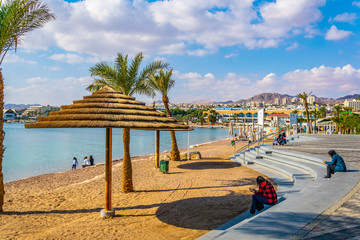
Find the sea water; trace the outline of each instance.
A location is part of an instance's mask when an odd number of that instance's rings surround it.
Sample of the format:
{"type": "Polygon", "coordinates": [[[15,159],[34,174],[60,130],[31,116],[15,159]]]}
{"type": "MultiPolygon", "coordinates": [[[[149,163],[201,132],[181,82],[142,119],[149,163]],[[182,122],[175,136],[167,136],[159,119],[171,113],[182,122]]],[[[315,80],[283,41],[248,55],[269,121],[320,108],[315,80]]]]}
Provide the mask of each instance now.
{"type": "MultiPolygon", "coordinates": [[[[28,177],[49,173],[65,171],[71,169],[73,156],[77,158],[80,165],[83,163],[83,157],[91,155],[95,158],[95,163],[100,163],[104,162],[105,156],[105,129],[93,129],[89,128],[83,129],[25,129],[23,124],[10,124],[4,123],[4,129],[6,134],[4,144],[6,148],[3,161],[4,182],[8,182],[28,177]]],[[[130,145],[130,150],[131,156],[139,156],[155,153],[155,131],[131,130],[130,145]]],[[[228,129],[222,129],[196,128],[190,133],[190,145],[213,141],[223,139],[228,136],[228,129]]],[[[123,158],[122,129],[113,129],[113,159],[123,158]]],[[[160,152],[171,150],[171,139],[169,131],[163,131],[160,137],[160,152]]],[[[188,148],[188,132],[178,131],[176,135],[179,149],[188,148]]]]}

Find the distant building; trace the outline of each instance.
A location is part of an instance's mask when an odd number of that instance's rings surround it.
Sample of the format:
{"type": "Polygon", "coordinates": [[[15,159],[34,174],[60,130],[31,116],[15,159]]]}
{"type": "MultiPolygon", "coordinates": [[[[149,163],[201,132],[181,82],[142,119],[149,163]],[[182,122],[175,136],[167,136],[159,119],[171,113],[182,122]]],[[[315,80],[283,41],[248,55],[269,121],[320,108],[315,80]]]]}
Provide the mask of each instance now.
{"type": "Polygon", "coordinates": [[[360,110],[360,100],[352,99],[354,100],[345,100],[344,102],[344,106],[347,107],[351,107],[355,110],[360,110]]]}
{"type": "Polygon", "coordinates": [[[22,115],[25,116],[30,116],[45,115],[49,112],[57,111],[61,109],[60,108],[56,106],[51,106],[48,105],[44,106],[31,106],[26,109],[23,113],[22,115]]]}
{"type": "Polygon", "coordinates": [[[287,98],[283,98],[282,101],[282,105],[287,105],[288,101],[287,98]]]}
{"type": "Polygon", "coordinates": [[[280,99],[279,98],[275,98],[274,103],[274,105],[280,105],[280,99]]]}
{"type": "Polygon", "coordinates": [[[4,108],[3,113],[3,120],[6,121],[12,121],[16,119],[17,115],[17,114],[16,110],[12,109],[7,109],[5,110],[4,108]]]}
{"type": "Polygon", "coordinates": [[[293,97],[291,100],[292,103],[296,103],[298,100],[298,98],[297,97],[293,97]]]}
{"type": "Polygon", "coordinates": [[[315,102],[315,96],[309,96],[307,99],[308,104],[313,105],[315,102]]]}
{"type": "Polygon", "coordinates": [[[264,118],[269,121],[271,126],[275,126],[279,125],[280,126],[285,125],[289,125],[290,123],[290,116],[289,114],[281,113],[273,113],[269,115],[264,118]]]}

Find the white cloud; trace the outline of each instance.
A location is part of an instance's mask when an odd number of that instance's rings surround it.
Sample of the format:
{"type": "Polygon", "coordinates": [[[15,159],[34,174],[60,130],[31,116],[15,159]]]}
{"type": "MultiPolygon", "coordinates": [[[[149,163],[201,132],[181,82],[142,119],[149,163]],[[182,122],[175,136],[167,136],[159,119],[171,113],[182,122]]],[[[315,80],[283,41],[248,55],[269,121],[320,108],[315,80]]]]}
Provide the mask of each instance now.
{"type": "Polygon", "coordinates": [[[346,31],[337,29],[337,28],[334,24],[328,31],[326,34],[325,39],[328,40],[333,40],[335,41],[344,39],[349,37],[352,33],[351,31],[346,31]]]}
{"type": "Polygon", "coordinates": [[[288,51],[290,51],[298,48],[299,44],[296,42],[294,43],[285,49],[288,51]]]}
{"type": "Polygon", "coordinates": [[[73,100],[80,100],[85,95],[90,95],[90,93],[85,90],[86,86],[91,83],[91,77],[83,77],[77,78],[73,77],[69,77],[62,79],[50,79],[39,77],[34,77],[26,80],[26,82],[30,85],[18,88],[13,86],[7,86],[5,89],[5,103],[37,103],[45,105],[47,104],[60,106],[66,104],[71,104],[73,100]]]}
{"type": "Polygon", "coordinates": [[[76,54],[67,53],[65,54],[55,54],[49,57],[49,59],[66,62],[70,64],[79,63],[95,63],[99,61],[99,59],[95,57],[83,57],[76,54]]]}
{"type": "Polygon", "coordinates": [[[356,13],[350,13],[346,12],[342,14],[340,14],[334,17],[333,21],[342,22],[355,23],[353,22],[359,18],[356,13]]]}
{"type": "Polygon", "coordinates": [[[254,6],[254,1],[222,0],[175,0],[150,2],[143,0],[130,1],[126,0],[105,0],[100,3],[96,0],[89,0],[72,3],[55,0],[49,0],[49,7],[57,14],[57,19],[51,22],[44,28],[29,35],[24,44],[25,48],[29,49],[33,48],[37,49],[55,45],[69,52],[92,55],[101,58],[113,58],[114,52],[123,52],[132,55],[140,51],[150,54],[184,54],[202,56],[216,52],[220,47],[235,46],[244,46],[251,49],[256,48],[270,48],[277,47],[289,38],[295,35],[302,34],[312,37],[314,30],[314,25],[322,19],[322,14],[318,8],[325,5],[326,0],[280,0],[272,2],[263,1],[259,6],[254,6]],[[220,8],[227,11],[215,11],[220,8]]]}
{"type": "Polygon", "coordinates": [[[177,88],[177,90],[170,93],[172,101],[177,102],[191,102],[197,100],[215,100],[219,101],[228,100],[237,100],[247,98],[265,92],[280,92],[295,95],[303,91],[309,92],[312,91],[315,95],[320,96],[332,97],[345,95],[360,92],[360,69],[356,69],[350,65],[346,65],[342,67],[324,67],[326,66],[315,67],[309,70],[305,69],[298,69],[279,76],[274,73],[270,73],[261,79],[251,79],[233,73],[229,73],[223,78],[218,79],[214,74],[210,73],[203,75],[195,72],[182,74],[178,72],[173,77],[182,83],[181,88],[177,88]]]}
{"type": "Polygon", "coordinates": [[[229,54],[224,56],[226,59],[238,56],[238,54],[236,53],[231,53],[229,54]]]}
{"type": "Polygon", "coordinates": [[[32,78],[26,79],[25,81],[30,84],[44,83],[49,81],[49,79],[47,78],[38,77],[34,77],[32,78]]]}
{"type": "Polygon", "coordinates": [[[353,1],[352,4],[354,6],[360,7],[360,1],[353,1]]]}
{"type": "Polygon", "coordinates": [[[18,56],[17,55],[8,53],[5,57],[3,63],[24,63],[33,65],[38,63],[37,62],[30,60],[26,60],[28,59],[21,58],[18,56]]]}
{"type": "Polygon", "coordinates": [[[284,89],[292,93],[303,89],[307,91],[312,91],[316,94],[326,96],[332,95],[337,92],[345,92],[349,90],[343,86],[347,86],[351,85],[352,89],[360,91],[359,87],[360,77],[360,69],[356,69],[349,64],[342,67],[328,67],[322,66],[313,68],[310,70],[301,70],[299,69],[292,72],[289,72],[282,76],[283,81],[286,83],[284,89]]]}

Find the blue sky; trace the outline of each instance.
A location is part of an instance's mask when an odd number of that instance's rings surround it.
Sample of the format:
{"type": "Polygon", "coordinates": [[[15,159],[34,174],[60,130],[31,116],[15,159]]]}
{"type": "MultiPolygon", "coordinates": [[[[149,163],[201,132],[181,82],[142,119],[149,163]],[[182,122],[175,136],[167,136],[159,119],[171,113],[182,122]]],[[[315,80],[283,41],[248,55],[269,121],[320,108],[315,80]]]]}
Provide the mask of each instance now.
{"type": "MultiPolygon", "coordinates": [[[[311,92],[318,96],[335,98],[350,94],[360,93],[360,1],[336,0],[188,0],[153,1],[137,0],[91,0],[79,1],[45,0],[48,5],[58,18],[41,29],[34,31],[23,39],[21,46],[16,53],[10,51],[2,66],[5,79],[5,103],[35,103],[55,105],[63,105],[89,94],[84,88],[92,81],[88,69],[99,61],[113,61],[118,51],[132,56],[141,51],[145,54],[144,65],[155,59],[167,60],[174,70],[175,86],[170,93],[170,101],[176,103],[206,100],[237,100],[250,97],[263,92],[276,92],[293,95],[303,91],[311,92]]],[[[145,96],[135,96],[140,100],[150,102],[153,100],[145,96]]]]}

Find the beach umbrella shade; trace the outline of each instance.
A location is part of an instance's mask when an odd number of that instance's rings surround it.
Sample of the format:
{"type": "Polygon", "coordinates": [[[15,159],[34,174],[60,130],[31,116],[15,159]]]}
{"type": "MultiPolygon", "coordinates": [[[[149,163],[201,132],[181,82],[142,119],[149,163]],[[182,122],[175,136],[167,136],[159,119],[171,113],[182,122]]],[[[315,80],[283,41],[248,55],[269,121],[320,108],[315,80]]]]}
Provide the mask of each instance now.
{"type": "MultiPolygon", "coordinates": [[[[175,119],[167,116],[154,108],[146,106],[144,102],[136,101],[134,97],[128,96],[107,86],[93,93],[92,95],[83,97],[83,100],[74,100],[72,105],[67,105],[61,106],[61,110],[56,112],[51,112],[49,116],[45,117],[38,117],[36,123],[25,124],[25,128],[106,128],[105,172],[105,208],[101,213],[101,217],[113,216],[115,213],[111,207],[112,158],[112,128],[124,128],[140,130],[153,130],[157,131],[156,146],[156,164],[159,165],[159,143],[160,131],[166,131],[170,130],[179,131],[185,131],[194,130],[185,125],[180,123],[175,119]]],[[[124,152],[130,150],[124,148],[124,152]]]]}

